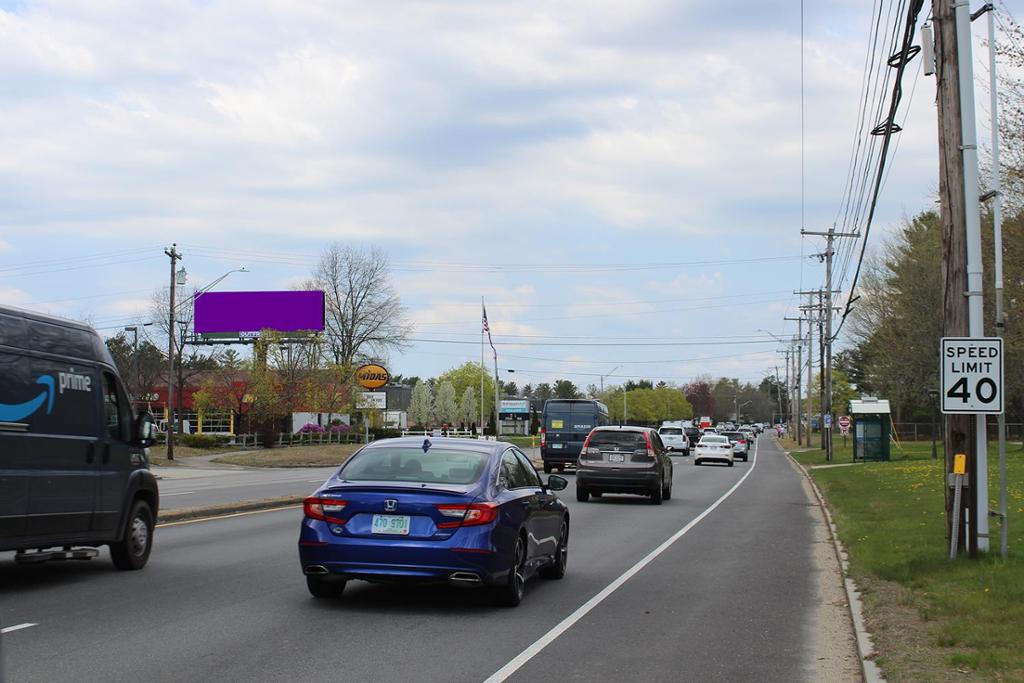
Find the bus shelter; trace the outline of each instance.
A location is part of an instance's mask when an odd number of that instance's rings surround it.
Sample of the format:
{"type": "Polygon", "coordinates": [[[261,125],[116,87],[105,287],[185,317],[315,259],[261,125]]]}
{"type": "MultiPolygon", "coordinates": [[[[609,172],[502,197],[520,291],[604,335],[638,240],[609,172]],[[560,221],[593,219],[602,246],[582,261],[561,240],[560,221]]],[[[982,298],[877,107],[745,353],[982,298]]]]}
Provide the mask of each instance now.
{"type": "Polygon", "coordinates": [[[891,422],[890,413],[890,405],[888,400],[864,396],[861,400],[850,400],[849,412],[853,420],[853,460],[870,461],[890,461],[891,422]]]}

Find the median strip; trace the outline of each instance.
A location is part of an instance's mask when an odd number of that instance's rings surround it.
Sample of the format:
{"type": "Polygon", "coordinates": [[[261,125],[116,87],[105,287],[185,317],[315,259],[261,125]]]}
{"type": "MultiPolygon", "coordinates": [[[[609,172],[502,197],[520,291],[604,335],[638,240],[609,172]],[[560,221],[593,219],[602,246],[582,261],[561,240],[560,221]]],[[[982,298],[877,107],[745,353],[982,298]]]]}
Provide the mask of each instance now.
{"type": "Polygon", "coordinates": [[[225,504],[160,511],[157,528],[184,523],[191,523],[237,516],[257,512],[265,512],[283,509],[290,509],[301,505],[305,496],[290,496],[277,498],[245,501],[225,504]]]}

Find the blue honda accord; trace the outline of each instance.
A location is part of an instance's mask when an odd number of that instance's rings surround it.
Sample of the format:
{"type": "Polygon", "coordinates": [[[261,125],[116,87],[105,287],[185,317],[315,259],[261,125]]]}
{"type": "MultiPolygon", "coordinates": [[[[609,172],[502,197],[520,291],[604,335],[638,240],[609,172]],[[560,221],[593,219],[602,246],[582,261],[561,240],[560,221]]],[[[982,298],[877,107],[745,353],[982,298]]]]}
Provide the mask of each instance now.
{"type": "Polygon", "coordinates": [[[535,574],[554,579],[562,578],[566,570],[570,518],[566,505],[553,493],[567,487],[566,479],[552,474],[545,485],[528,458],[514,445],[492,441],[438,438],[407,437],[376,441],[359,450],[305,502],[298,554],[310,593],[317,598],[339,597],[350,578],[376,582],[406,581],[489,587],[502,605],[515,606],[522,600],[526,580],[535,574]]]}

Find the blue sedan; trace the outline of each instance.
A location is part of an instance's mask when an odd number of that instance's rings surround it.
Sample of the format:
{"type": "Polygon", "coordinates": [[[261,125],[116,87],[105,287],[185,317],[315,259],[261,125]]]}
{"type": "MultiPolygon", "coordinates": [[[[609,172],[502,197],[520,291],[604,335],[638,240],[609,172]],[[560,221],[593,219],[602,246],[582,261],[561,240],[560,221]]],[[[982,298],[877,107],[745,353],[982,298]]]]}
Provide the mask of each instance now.
{"type": "Polygon", "coordinates": [[[517,606],[523,597],[526,580],[535,574],[554,579],[562,578],[566,570],[570,513],[554,492],[566,488],[568,481],[554,474],[544,484],[529,459],[513,444],[479,440],[408,437],[375,441],[358,451],[305,502],[299,542],[300,562],[310,593],[317,598],[340,597],[348,580],[420,582],[489,587],[502,605],[517,606]]]}

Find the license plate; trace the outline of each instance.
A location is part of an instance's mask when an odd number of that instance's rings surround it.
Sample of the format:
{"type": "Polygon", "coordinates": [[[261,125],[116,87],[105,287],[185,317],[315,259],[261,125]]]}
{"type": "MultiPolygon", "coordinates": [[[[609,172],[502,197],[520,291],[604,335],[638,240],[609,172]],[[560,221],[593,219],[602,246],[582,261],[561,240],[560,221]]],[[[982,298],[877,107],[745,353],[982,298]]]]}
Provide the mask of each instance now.
{"type": "Polygon", "coordinates": [[[551,449],[559,449],[563,448],[563,444],[559,443],[555,443],[551,444],[551,449]]]}
{"type": "Polygon", "coordinates": [[[409,535],[410,530],[410,516],[381,515],[375,514],[372,519],[372,525],[371,530],[373,534],[409,535]]]}
{"type": "Polygon", "coordinates": [[[609,462],[617,463],[621,463],[625,461],[625,456],[621,454],[609,454],[609,462]]]}

